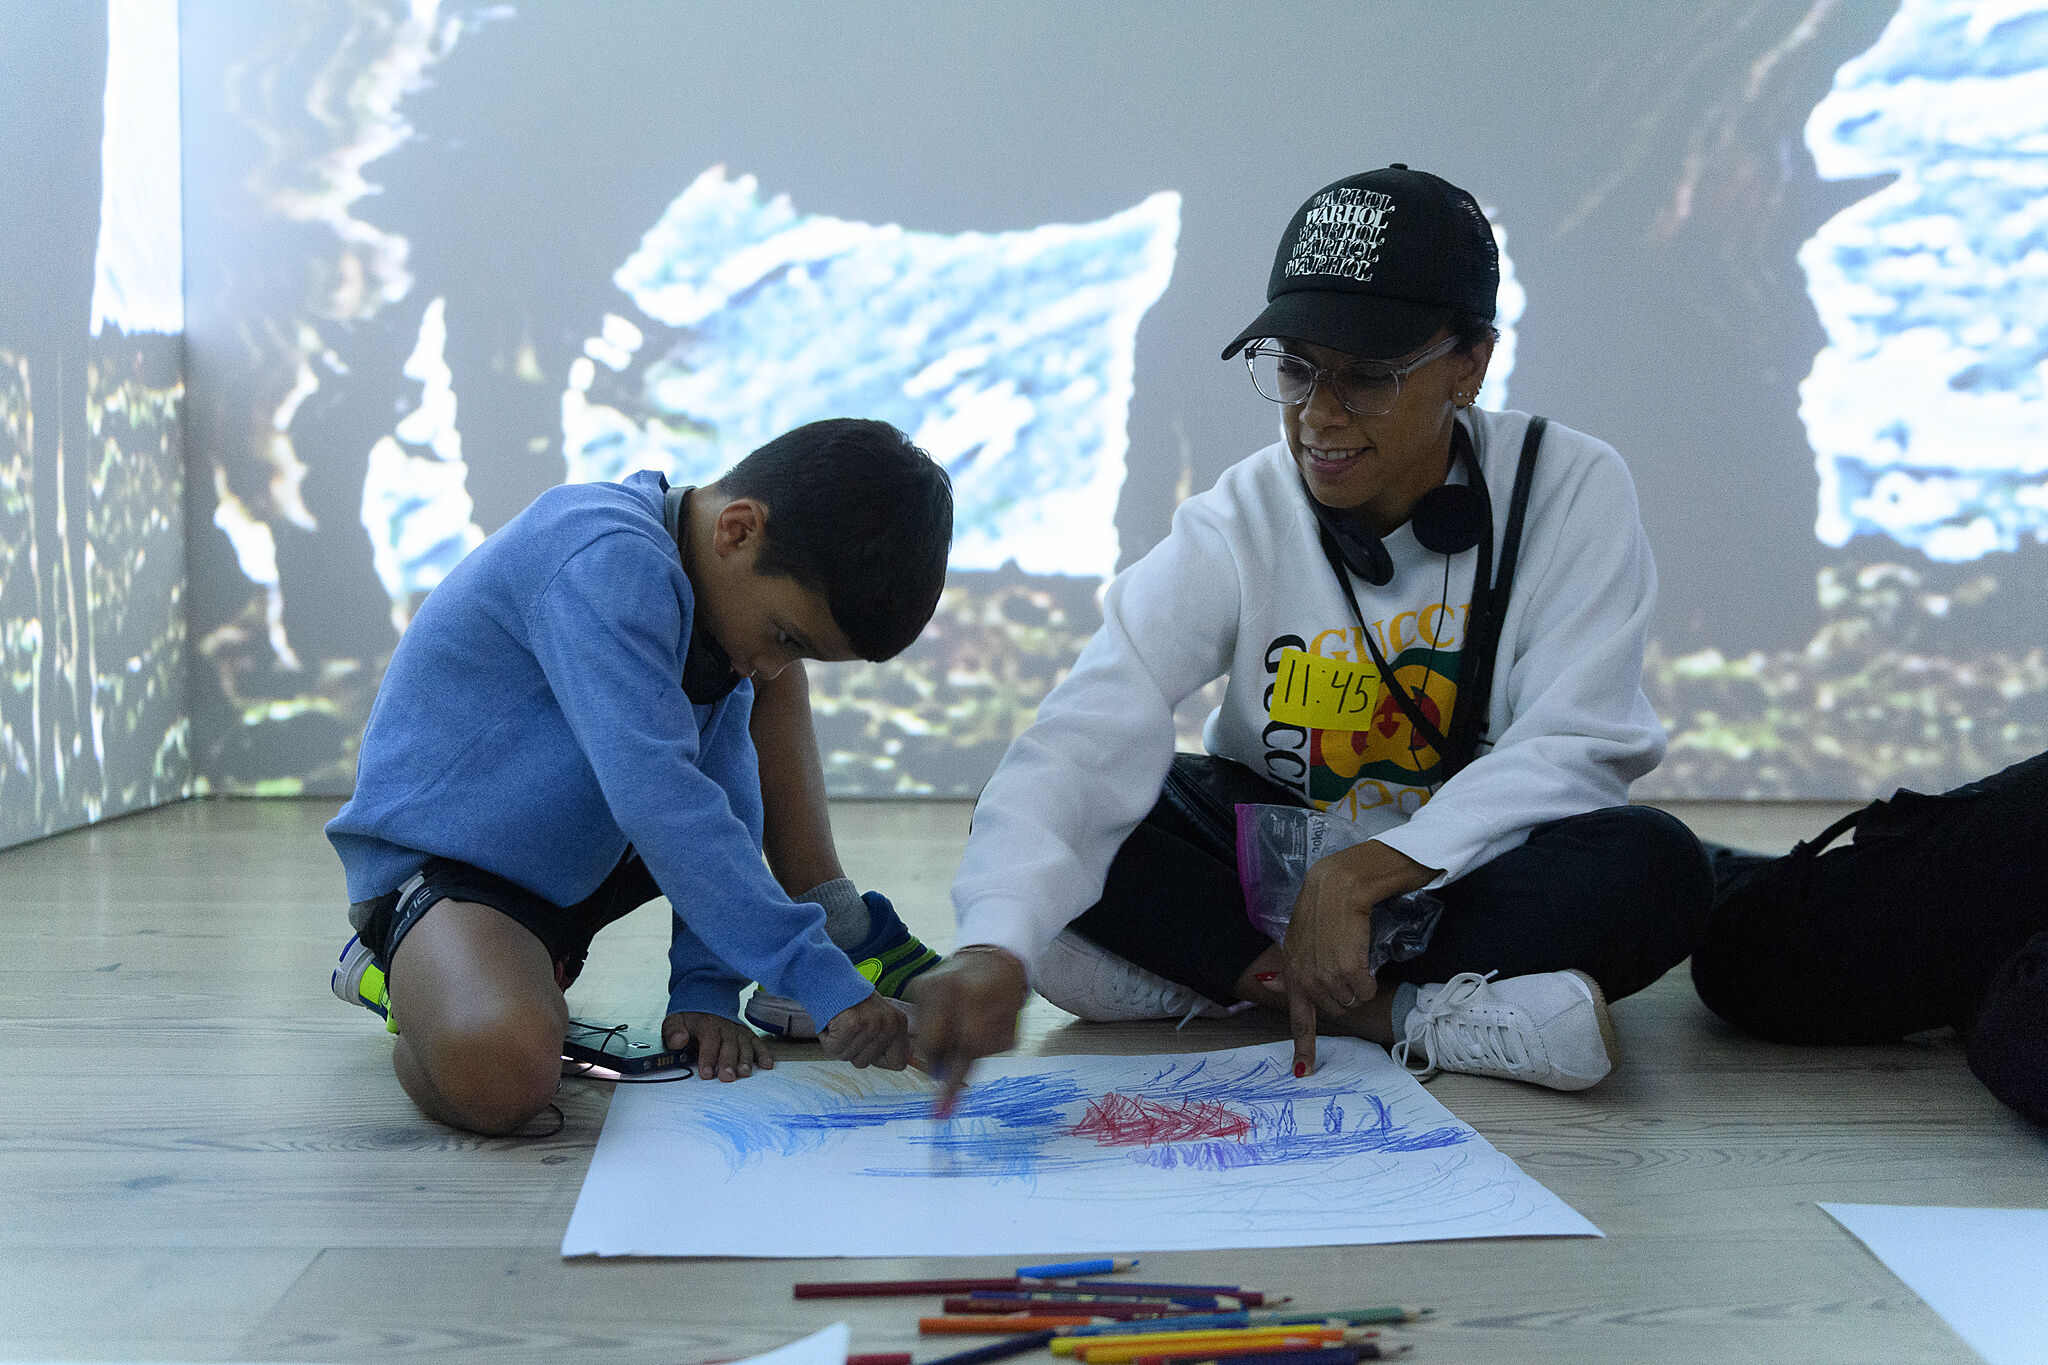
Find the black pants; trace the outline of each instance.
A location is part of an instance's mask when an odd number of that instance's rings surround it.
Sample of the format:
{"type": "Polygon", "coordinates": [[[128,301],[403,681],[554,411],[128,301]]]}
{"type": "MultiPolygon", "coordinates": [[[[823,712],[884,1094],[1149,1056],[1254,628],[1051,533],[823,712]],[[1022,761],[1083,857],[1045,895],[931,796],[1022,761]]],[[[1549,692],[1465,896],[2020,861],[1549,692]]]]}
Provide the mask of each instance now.
{"type": "Polygon", "coordinates": [[[1928,1029],[1953,1025],[1965,1036],[1971,1068],[2000,1099],[2038,1122],[2048,1122],[2048,753],[1935,797],[1904,790],[1857,813],[1854,843],[1829,849],[1820,838],[1781,858],[1721,857],[1715,908],[1693,956],[1692,973],[1701,998],[1714,1012],[1744,1032],[1781,1042],[1809,1044],[1882,1043],[1928,1029]]]}
{"type": "MultiPolygon", "coordinates": [[[[1413,959],[1383,968],[1380,983],[1439,983],[1463,971],[1498,971],[1503,977],[1574,968],[1593,976],[1611,1001],[1641,990],[1685,958],[1711,901],[1713,879],[1700,843],[1680,821],[1653,808],[1624,806],[1595,811],[1539,826],[1523,844],[1434,892],[1446,905],[1429,947],[1413,959]]],[[[1102,899],[1070,926],[1102,947],[1220,1002],[1234,1001],[1236,980],[1273,942],[1250,924],[1236,868],[1234,804],[1301,804],[1293,795],[1229,760],[1178,754],[1158,804],[1124,844],[1109,870],[1102,899]]]]}

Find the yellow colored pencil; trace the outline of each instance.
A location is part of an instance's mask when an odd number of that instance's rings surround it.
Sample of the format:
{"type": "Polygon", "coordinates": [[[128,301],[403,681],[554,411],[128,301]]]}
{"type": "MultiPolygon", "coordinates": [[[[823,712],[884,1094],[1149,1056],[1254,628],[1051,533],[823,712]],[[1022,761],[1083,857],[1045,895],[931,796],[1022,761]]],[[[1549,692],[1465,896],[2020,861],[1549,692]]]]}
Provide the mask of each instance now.
{"type": "Polygon", "coordinates": [[[1175,1355],[1187,1356],[1215,1352],[1227,1355],[1253,1349],[1264,1351],[1306,1351],[1343,1343],[1342,1335],[1297,1333],[1283,1336],[1260,1336],[1250,1343],[1219,1343],[1214,1341],[1173,1345],[1163,1350],[1158,1345],[1107,1347],[1091,1346],[1076,1354],[1090,1365],[1127,1365],[1142,1358],[1175,1355]]]}
{"type": "Polygon", "coordinates": [[[1122,1347],[1144,1347],[1138,1354],[1158,1354],[1218,1345],[1251,1344],[1266,1340],[1307,1339],[1318,1341],[1342,1340],[1345,1328],[1280,1325],[1229,1329],[1196,1329],[1123,1335],[1107,1334],[1083,1337],[1075,1336],[1057,1338],[1052,1344],[1054,1354],[1071,1356],[1091,1362],[1102,1360],[1099,1351],[1122,1347]]]}

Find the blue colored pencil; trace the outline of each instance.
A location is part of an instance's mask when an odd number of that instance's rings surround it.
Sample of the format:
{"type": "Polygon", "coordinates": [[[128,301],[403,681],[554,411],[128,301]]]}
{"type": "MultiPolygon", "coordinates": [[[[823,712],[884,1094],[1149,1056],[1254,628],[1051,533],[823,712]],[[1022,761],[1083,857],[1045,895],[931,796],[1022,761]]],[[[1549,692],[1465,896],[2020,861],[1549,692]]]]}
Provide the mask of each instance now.
{"type": "Polygon", "coordinates": [[[1019,1278],[1038,1279],[1056,1279],[1116,1272],[1134,1267],[1139,1263],[1137,1258],[1100,1258],[1086,1260],[1021,1267],[1015,1272],[1019,1278]]]}
{"type": "Polygon", "coordinates": [[[1041,1350],[1049,1344],[1058,1333],[1057,1329],[1047,1329],[1029,1333],[1019,1333],[995,1343],[927,1361],[922,1365],[979,1365],[1041,1350]]]}

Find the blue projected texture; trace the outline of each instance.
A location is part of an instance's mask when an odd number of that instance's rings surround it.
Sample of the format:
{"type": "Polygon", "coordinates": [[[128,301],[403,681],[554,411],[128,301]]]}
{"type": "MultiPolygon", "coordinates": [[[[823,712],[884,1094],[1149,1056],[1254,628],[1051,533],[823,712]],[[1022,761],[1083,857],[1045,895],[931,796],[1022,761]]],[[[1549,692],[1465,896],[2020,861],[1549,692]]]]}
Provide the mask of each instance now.
{"type": "Polygon", "coordinates": [[[648,325],[610,316],[570,375],[561,410],[568,481],[609,480],[648,467],[690,484],[707,482],[753,448],[797,424],[851,413],[893,422],[947,467],[955,483],[955,569],[995,569],[1012,560],[1031,573],[1108,576],[1117,559],[1114,511],[1123,480],[1137,327],[1170,280],[1179,225],[1180,196],[1166,191],[1099,222],[995,233],[936,234],[799,213],[786,195],[763,200],[753,179],[713,167],[681,193],[614,277],[648,325]]]}
{"type": "Polygon", "coordinates": [[[1845,65],[1806,125],[1806,139],[1824,179],[1896,176],[1892,183],[1829,220],[1798,254],[1829,341],[1802,387],[1800,407],[1821,479],[1817,537],[1835,547],[1860,534],[1880,534],[1940,561],[1967,561],[2048,537],[2048,154],[2048,5],[2021,1],[1907,0],[1872,48],[1845,65]]]}

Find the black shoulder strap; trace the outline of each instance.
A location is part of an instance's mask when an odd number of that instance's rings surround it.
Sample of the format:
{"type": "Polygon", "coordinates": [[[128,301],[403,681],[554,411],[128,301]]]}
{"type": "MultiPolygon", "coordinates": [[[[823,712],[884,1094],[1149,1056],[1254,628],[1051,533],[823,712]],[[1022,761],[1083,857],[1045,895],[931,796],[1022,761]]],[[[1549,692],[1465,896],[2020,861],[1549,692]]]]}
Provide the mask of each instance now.
{"type": "Polygon", "coordinates": [[[1395,677],[1365,621],[1354,591],[1339,547],[1327,523],[1319,526],[1321,548],[1355,617],[1359,621],[1361,634],[1383,685],[1413,729],[1441,757],[1447,750],[1447,739],[1422,712],[1416,700],[1395,677]]]}
{"type": "Polygon", "coordinates": [[[1453,722],[1451,748],[1442,751],[1447,779],[1475,758],[1483,740],[1499,641],[1511,592],[1538,453],[1548,419],[1533,415],[1525,433],[1502,542],[1499,568],[1491,585],[1483,589],[1476,583],[1471,627],[1467,633],[1464,654],[1473,661],[1469,686],[1461,686],[1453,722]]]}
{"type": "MultiPolygon", "coordinates": [[[[1438,757],[1439,765],[1455,772],[1456,765],[1448,763],[1445,756],[1454,754],[1453,743],[1421,710],[1419,701],[1398,681],[1366,623],[1346,571],[1348,567],[1332,528],[1332,519],[1324,515],[1311,494],[1311,507],[1317,511],[1321,546],[1359,626],[1364,643],[1384,686],[1410,726],[1438,757]]],[[[1484,530],[1478,541],[1474,581],[1475,603],[1491,578],[1493,547],[1491,504],[1485,473],[1463,425],[1456,426],[1453,433],[1453,458],[1466,463],[1471,484],[1482,498],[1484,530]]],[[[1458,724],[1454,711],[1453,729],[1458,724]]]]}

